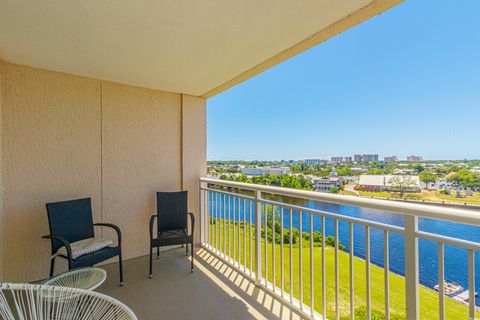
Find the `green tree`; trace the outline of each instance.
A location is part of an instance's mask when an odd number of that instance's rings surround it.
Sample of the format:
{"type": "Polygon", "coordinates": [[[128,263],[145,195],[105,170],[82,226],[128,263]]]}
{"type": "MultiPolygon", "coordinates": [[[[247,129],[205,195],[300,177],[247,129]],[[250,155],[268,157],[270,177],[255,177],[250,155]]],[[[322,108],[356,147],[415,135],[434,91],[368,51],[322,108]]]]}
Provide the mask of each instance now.
{"type": "Polygon", "coordinates": [[[455,174],[451,176],[447,179],[447,181],[452,182],[462,187],[469,188],[480,187],[480,178],[469,170],[467,169],[462,169],[455,174]]]}
{"type": "Polygon", "coordinates": [[[430,171],[421,171],[419,175],[420,180],[426,184],[428,190],[428,185],[435,182],[437,178],[436,174],[430,171]]]}
{"type": "Polygon", "coordinates": [[[350,167],[344,167],[340,168],[337,168],[336,170],[338,175],[341,176],[353,176],[353,174],[350,167]]]}
{"type": "Polygon", "coordinates": [[[330,189],[330,193],[337,194],[340,192],[340,188],[336,187],[337,186],[332,186],[330,189]]]}

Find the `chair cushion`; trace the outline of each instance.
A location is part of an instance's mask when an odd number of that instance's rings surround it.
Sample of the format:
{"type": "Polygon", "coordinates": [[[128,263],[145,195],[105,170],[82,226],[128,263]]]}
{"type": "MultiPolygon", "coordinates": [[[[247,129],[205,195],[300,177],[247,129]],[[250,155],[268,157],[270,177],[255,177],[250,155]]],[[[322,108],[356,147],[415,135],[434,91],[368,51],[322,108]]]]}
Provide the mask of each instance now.
{"type": "MultiPolygon", "coordinates": [[[[113,241],[108,239],[96,238],[88,238],[83,240],[78,241],[70,243],[72,254],[72,259],[75,259],[83,255],[95,252],[104,248],[112,245],[113,241]]],[[[65,245],[57,251],[57,254],[67,257],[67,251],[65,245]]]]}
{"type": "Polygon", "coordinates": [[[187,238],[187,235],[184,229],[178,229],[176,230],[162,231],[158,233],[158,240],[165,240],[182,238],[187,238]]]}

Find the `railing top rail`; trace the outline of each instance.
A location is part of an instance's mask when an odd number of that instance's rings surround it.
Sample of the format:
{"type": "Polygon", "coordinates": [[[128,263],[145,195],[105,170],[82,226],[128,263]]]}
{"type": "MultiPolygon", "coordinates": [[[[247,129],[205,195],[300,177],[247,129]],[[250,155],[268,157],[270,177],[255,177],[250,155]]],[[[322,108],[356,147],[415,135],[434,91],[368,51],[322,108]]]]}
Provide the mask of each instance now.
{"type": "Polygon", "coordinates": [[[224,191],[222,190],[214,189],[203,187],[201,187],[201,190],[209,191],[221,194],[229,195],[239,197],[237,198],[241,198],[249,200],[255,200],[255,197],[245,195],[231,192],[224,191]]]}
{"type": "Polygon", "coordinates": [[[201,178],[199,182],[214,184],[236,188],[244,190],[256,191],[296,198],[306,199],[343,205],[347,205],[367,208],[387,211],[394,213],[432,219],[444,220],[459,223],[480,226],[480,211],[468,210],[455,208],[434,206],[425,204],[407,203],[385,200],[325,193],[263,185],[237,182],[207,178],[201,178]]]}

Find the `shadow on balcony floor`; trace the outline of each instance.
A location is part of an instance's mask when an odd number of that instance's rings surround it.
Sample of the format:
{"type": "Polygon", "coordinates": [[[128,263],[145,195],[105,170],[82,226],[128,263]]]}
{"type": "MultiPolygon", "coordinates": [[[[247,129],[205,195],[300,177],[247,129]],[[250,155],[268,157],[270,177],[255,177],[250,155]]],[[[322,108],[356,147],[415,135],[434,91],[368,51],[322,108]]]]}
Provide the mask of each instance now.
{"type": "Polygon", "coordinates": [[[159,319],[302,319],[299,314],[263,290],[255,286],[252,282],[204,249],[197,248],[196,268],[194,274],[190,274],[189,261],[186,259],[184,249],[175,249],[161,253],[160,260],[154,260],[154,279],[148,279],[148,257],[141,257],[124,262],[126,283],[124,287],[118,287],[118,273],[116,264],[107,265],[103,267],[108,273],[108,279],[98,291],[116,298],[128,305],[135,313],[140,320],[159,319]]]}

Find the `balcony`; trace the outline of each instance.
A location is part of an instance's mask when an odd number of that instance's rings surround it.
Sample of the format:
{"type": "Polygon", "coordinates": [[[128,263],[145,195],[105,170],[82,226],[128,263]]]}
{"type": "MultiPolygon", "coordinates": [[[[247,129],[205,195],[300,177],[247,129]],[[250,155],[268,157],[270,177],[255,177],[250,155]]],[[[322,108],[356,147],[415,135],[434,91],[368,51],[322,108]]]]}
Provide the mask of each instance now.
{"type": "MultiPolygon", "coordinates": [[[[84,197],[91,197],[95,222],[115,223],[123,232],[126,288],[117,287],[115,267],[107,264],[108,282],[99,290],[125,302],[143,319],[156,319],[160,315],[172,318],[349,318],[361,311],[369,319],[379,312],[391,318],[404,316],[408,319],[472,318],[478,315],[475,304],[479,244],[460,233],[435,233],[422,228],[422,223],[437,224],[443,222],[480,226],[480,214],[462,210],[338,196],[204,179],[199,180],[206,172],[206,100],[211,97],[398,5],[403,0],[283,1],[282,5],[272,6],[270,2],[167,1],[103,2],[40,2],[7,0],[3,2],[0,17],[2,44],[0,58],[0,282],[32,282],[48,276],[50,244],[40,238],[49,232],[44,203],[84,197]],[[199,243],[197,273],[189,275],[182,249],[165,253],[157,263],[154,280],[147,280],[148,219],[155,210],[155,191],[189,190],[189,211],[196,213],[199,225],[194,238],[199,243]],[[390,212],[400,223],[390,224],[340,212],[346,207],[390,212]],[[451,280],[452,265],[462,276],[462,285],[469,293],[458,301],[446,296],[443,289],[451,280]],[[321,209],[309,206],[305,202],[329,203],[321,209]],[[424,256],[425,241],[436,254],[424,256]],[[429,259],[431,271],[423,269],[422,259],[429,259]],[[453,247],[462,251],[452,259],[449,254],[453,247]],[[427,288],[438,282],[440,293],[427,288]]],[[[101,236],[112,236],[106,230],[101,236]]]]}

